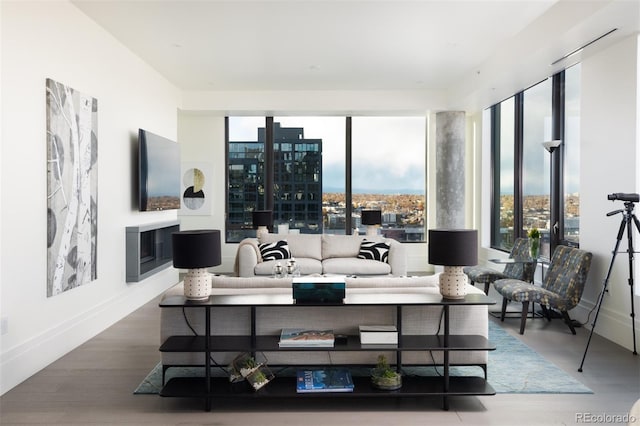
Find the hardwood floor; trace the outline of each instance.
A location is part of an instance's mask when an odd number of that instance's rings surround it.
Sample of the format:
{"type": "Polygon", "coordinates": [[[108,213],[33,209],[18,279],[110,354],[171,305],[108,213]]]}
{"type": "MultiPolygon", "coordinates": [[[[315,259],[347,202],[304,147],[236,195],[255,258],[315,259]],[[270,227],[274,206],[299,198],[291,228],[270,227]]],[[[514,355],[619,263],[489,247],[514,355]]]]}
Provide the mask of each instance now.
{"type": "MultiPolygon", "coordinates": [[[[577,336],[573,336],[561,321],[529,320],[524,337],[518,334],[519,319],[507,319],[502,325],[509,332],[592,389],[595,394],[501,394],[489,397],[469,397],[451,398],[450,412],[442,411],[439,398],[376,399],[370,400],[264,400],[223,401],[210,412],[203,411],[204,403],[199,400],[164,398],[154,395],[133,395],[133,390],[159,360],[159,299],[155,299],[124,319],[0,397],[0,422],[3,426],[33,424],[62,425],[280,425],[294,424],[315,425],[340,425],[357,424],[380,425],[470,424],[477,425],[550,425],[591,423],[601,415],[620,424],[626,424],[626,418],[619,419],[612,416],[625,416],[640,395],[640,357],[594,334],[582,373],[577,372],[588,337],[588,330],[579,327],[577,336]]],[[[517,374],[518,366],[505,366],[517,374]]]]}

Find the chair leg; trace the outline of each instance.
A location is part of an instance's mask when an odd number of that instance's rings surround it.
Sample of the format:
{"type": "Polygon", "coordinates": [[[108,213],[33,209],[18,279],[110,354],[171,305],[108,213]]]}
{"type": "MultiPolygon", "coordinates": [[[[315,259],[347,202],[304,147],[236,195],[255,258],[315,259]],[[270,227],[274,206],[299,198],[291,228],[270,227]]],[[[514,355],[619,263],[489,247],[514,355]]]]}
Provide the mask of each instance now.
{"type": "Polygon", "coordinates": [[[526,320],[528,315],[529,301],[523,301],[522,304],[522,312],[521,316],[520,335],[524,334],[525,327],[526,323],[526,320]]]}
{"type": "Polygon", "coordinates": [[[548,321],[549,322],[551,322],[552,319],[549,311],[547,307],[547,306],[540,304],[541,308],[545,317],[548,321]]]}
{"type": "Polygon", "coordinates": [[[484,288],[485,295],[488,295],[489,290],[491,282],[490,284],[490,282],[486,282],[484,288]]]}
{"type": "Polygon", "coordinates": [[[570,317],[569,316],[567,311],[561,311],[562,316],[565,322],[569,327],[573,335],[576,335],[576,331],[573,325],[573,323],[570,317]]]}
{"type": "Polygon", "coordinates": [[[503,300],[501,314],[501,322],[504,322],[505,317],[506,309],[508,303],[508,299],[505,297],[503,297],[503,300]]]}

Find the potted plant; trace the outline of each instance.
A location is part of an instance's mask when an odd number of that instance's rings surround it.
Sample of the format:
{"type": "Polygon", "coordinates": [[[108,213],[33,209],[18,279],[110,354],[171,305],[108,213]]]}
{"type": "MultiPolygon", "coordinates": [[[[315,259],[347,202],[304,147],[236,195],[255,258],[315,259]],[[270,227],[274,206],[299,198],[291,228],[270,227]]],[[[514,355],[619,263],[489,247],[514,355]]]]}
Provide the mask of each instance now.
{"type": "Polygon", "coordinates": [[[371,379],[373,387],[383,390],[396,390],[402,387],[402,375],[390,367],[384,355],[379,355],[377,360],[378,362],[376,366],[372,371],[371,379]]]}
{"type": "Polygon", "coordinates": [[[537,259],[539,253],[540,233],[538,229],[534,227],[534,228],[530,229],[528,233],[528,236],[530,240],[530,254],[532,258],[533,259],[537,259]]]}

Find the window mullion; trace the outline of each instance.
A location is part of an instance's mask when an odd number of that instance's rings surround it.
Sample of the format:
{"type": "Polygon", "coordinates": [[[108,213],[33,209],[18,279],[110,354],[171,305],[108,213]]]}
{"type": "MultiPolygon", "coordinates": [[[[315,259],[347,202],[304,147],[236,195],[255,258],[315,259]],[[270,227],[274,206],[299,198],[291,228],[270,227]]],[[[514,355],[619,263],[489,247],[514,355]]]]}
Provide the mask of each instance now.
{"type": "Polygon", "coordinates": [[[523,224],[523,162],[524,118],[524,94],[522,92],[515,94],[515,105],[514,112],[515,116],[514,123],[514,210],[514,240],[522,236],[523,224]]]}

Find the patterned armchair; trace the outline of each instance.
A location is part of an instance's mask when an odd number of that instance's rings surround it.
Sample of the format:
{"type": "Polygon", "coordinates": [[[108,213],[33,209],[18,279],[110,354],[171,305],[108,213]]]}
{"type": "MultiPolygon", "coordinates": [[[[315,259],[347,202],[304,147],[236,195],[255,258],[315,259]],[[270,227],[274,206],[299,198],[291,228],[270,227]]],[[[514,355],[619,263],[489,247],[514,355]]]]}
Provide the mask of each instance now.
{"type": "Polygon", "coordinates": [[[568,311],[577,305],[581,298],[586,281],[592,258],[592,253],[575,248],[564,246],[558,246],[552,256],[549,268],[540,287],[524,281],[515,279],[499,279],[494,282],[494,287],[503,297],[501,320],[503,322],[508,301],[522,302],[520,334],[524,334],[529,303],[540,303],[548,319],[547,307],[558,310],[574,336],[576,332],[569,316],[568,311]]]}
{"type": "MultiPolygon", "coordinates": [[[[506,264],[503,271],[501,272],[494,269],[482,266],[472,266],[463,268],[464,273],[468,276],[472,286],[476,283],[484,283],[484,293],[488,294],[490,284],[499,279],[509,278],[521,280],[529,282],[533,281],[533,277],[536,266],[536,262],[533,258],[530,262],[519,262],[506,264]]],[[[515,242],[509,257],[515,259],[530,259],[530,247],[528,238],[518,238],[515,242]]]]}

